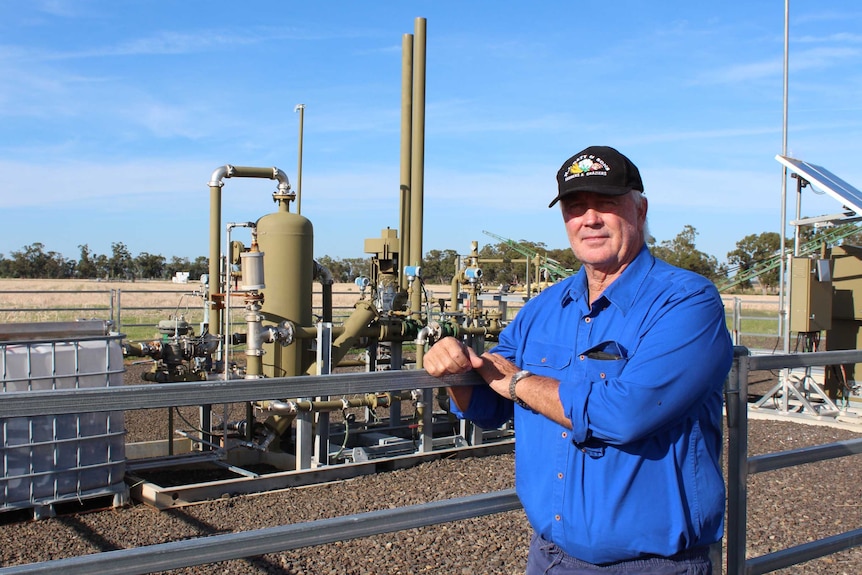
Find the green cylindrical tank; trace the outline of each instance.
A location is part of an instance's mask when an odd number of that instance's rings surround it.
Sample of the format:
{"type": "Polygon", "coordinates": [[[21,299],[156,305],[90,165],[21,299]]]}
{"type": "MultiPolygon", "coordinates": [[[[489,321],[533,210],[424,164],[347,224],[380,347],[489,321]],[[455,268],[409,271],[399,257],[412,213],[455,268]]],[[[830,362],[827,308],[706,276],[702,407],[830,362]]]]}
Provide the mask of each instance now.
{"type": "MultiPolygon", "coordinates": [[[[312,305],[313,275],[314,270],[313,255],[313,227],[310,221],[303,216],[289,212],[287,199],[277,199],[279,206],[277,212],[261,217],[257,222],[257,239],[260,251],[264,253],[265,286],[263,290],[264,302],[261,310],[267,320],[276,323],[288,320],[300,326],[313,326],[312,305]]],[[[286,347],[276,344],[264,344],[263,371],[266,377],[279,377],[302,375],[313,360],[306,341],[300,339],[286,347]]]]}

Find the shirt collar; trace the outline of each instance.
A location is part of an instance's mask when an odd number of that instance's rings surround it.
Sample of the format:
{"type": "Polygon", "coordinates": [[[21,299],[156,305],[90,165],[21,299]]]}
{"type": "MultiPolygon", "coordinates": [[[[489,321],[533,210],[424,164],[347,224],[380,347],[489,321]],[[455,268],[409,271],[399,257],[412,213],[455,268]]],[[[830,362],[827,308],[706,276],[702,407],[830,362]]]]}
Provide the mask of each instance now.
{"type": "MultiPolygon", "coordinates": [[[[653,267],[655,260],[645,243],[634,260],[630,263],[619,277],[607,287],[602,296],[625,313],[634,305],[637,294],[649,271],[653,267]]],[[[570,286],[562,295],[561,305],[565,306],[574,301],[587,299],[588,288],[585,269],[581,267],[577,274],[573,277],[570,286]]]]}

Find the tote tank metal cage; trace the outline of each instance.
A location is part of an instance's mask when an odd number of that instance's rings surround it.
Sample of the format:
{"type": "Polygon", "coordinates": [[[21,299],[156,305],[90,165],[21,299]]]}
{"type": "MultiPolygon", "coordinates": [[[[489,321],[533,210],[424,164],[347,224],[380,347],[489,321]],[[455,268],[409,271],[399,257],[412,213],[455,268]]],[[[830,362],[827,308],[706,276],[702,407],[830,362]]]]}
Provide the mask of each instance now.
{"type": "MultiPolygon", "coordinates": [[[[111,497],[115,507],[128,501],[128,489],[124,482],[125,466],[125,442],[124,415],[122,411],[112,411],[23,417],[0,418],[0,512],[32,508],[36,518],[53,515],[57,504],[78,502],[99,497],[111,497]]],[[[0,324],[0,402],[6,393],[117,386],[122,385],[123,359],[120,343],[123,334],[109,334],[107,321],[88,320],[75,322],[0,324]]]]}

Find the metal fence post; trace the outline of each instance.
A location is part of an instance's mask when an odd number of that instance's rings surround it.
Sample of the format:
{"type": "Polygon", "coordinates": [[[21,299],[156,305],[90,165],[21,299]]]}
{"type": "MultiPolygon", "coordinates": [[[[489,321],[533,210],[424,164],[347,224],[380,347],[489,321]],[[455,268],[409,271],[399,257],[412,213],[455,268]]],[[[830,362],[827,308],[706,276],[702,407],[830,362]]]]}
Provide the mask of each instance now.
{"type": "Polygon", "coordinates": [[[727,575],[740,575],[744,574],[746,541],[748,456],[747,438],[748,434],[747,407],[749,360],[749,350],[743,347],[734,347],[735,358],[725,387],[727,421],[728,427],[728,489],[726,534],[727,546],[727,575]]]}
{"type": "Polygon", "coordinates": [[[116,310],[117,330],[119,333],[123,333],[121,315],[122,304],[121,299],[121,290],[117,288],[116,293],[116,310]]]}
{"type": "Polygon", "coordinates": [[[119,333],[121,332],[115,314],[115,290],[112,288],[109,293],[109,301],[110,317],[111,325],[115,327],[115,331],[119,333]]]}

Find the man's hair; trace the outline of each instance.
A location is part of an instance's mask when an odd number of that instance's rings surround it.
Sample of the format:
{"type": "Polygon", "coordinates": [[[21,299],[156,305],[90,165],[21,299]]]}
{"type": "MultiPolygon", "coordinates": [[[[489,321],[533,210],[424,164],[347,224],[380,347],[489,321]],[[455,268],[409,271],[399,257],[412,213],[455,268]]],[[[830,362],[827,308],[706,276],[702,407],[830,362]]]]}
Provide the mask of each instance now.
{"type": "MultiPolygon", "coordinates": [[[[636,189],[632,189],[630,193],[633,200],[637,208],[640,208],[643,204],[645,197],[644,193],[636,189]]],[[[649,244],[655,241],[655,239],[652,235],[649,230],[648,220],[645,219],[643,230],[644,240],[645,244],[649,244]]]]}

